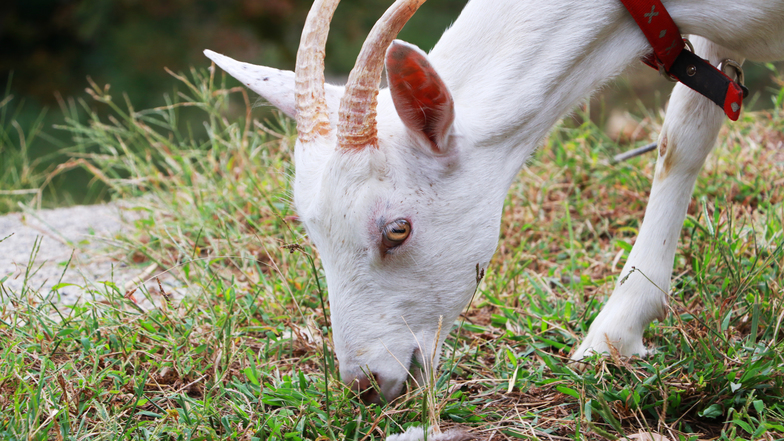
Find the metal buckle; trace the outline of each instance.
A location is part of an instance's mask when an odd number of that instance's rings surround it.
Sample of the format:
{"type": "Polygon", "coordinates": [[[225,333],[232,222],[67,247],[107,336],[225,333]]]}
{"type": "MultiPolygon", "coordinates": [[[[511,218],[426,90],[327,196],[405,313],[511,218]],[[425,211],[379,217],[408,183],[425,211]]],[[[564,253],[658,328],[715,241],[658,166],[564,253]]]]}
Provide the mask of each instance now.
{"type": "Polygon", "coordinates": [[[726,75],[730,76],[731,74],[726,71],[726,68],[729,67],[733,68],[735,72],[735,81],[741,88],[743,92],[743,97],[746,98],[749,92],[747,87],[745,85],[745,80],[744,71],[741,64],[731,59],[725,59],[719,63],[717,68],[726,75]]]}
{"type": "Polygon", "coordinates": [[[689,49],[693,54],[695,51],[693,45],[688,38],[683,38],[683,40],[688,50],[689,49]]]}
{"type": "Polygon", "coordinates": [[[659,68],[658,66],[659,74],[666,79],[671,82],[678,82],[678,79],[675,77],[666,72],[666,71],[663,64],[659,63],[659,68]]]}

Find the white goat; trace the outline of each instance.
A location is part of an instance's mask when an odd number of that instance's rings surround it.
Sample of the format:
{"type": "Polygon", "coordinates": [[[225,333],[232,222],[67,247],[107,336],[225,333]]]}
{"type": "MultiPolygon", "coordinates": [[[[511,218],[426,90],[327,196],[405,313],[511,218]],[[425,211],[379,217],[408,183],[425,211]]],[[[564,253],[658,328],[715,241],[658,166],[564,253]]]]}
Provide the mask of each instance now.
{"type": "MultiPolygon", "coordinates": [[[[323,85],[323,53],[328,27],[338,0],[316,0],[305,25],[295,73],[242,63],[207,50],[207,57],[297,121],[299,136],[295,151],[294,197],[297,213],[321,256],[328,284],[335,346],[343,381],[364,390],[376,382],[387,401],[397,396],[409,374],[422,375],[414,365],[427,366],[432,351],[439,351],[447,332],[439,332],[439,317],[448,325],[454,322],[475,290],[477,267],[485,269],[496,248],[504,199],[515,176],[557,120],[590,93],[650,51],[649,43],[619,0],[471,0],[429,55],[409,44],[392,39],[424,0],[398,0],[371,31],[346,87],[323,85]],[[378,90],[385,52],[389,89],[378,90]]],[[[636,242],[620,278],[637,266],[646,276],[634,272],[614,292],[572,358],[578,360],[593,352],[608,352],[610,344],[623,355],[646,354],[641,334],[652,320],[666,317],[668,289],[677,242],[697,175],[726,116],[718,106],[679,84],[673,93],[659,140],[659,155],[648,208],[636,242]]],[[[715,65],[725,59],[777,60],[784,58],[784,0],[664,0],[664,4],[682,32],[700,36],[692,39],[696,52],[715,65]]],[[[379,401],[378,393],[366,390],[363,399],[379,401]]]]}

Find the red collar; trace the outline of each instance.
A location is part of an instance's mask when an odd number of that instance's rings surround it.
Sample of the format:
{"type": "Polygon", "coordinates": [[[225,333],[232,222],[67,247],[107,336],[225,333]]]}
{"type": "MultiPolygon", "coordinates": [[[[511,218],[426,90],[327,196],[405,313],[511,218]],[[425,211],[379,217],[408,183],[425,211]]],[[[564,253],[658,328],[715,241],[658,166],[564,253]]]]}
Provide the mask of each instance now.
{"type": "Polygon", "coordinates": [[[742,105],[742,101],[748,91],[708,62],[687,49],[679,30],[660,0],[621,0],[647,38],[654,51],[642,60],[646,63],[710,99],[723,109],[726,115],[734,122],[738,119],[742,105]]]}

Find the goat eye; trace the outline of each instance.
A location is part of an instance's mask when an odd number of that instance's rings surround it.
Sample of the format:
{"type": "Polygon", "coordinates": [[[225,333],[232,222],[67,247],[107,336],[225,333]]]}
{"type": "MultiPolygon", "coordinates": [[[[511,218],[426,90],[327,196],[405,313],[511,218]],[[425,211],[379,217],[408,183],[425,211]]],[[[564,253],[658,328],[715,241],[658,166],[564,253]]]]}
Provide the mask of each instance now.
{"type": "Polygon", "coordinates": [[[411,225],[406,219],[399,219],[389,223],[383,228],[382,235],[382,242],[386,248],[393,248],[398,246],[403,243],[410,234],[411,230],[411,225]]]}

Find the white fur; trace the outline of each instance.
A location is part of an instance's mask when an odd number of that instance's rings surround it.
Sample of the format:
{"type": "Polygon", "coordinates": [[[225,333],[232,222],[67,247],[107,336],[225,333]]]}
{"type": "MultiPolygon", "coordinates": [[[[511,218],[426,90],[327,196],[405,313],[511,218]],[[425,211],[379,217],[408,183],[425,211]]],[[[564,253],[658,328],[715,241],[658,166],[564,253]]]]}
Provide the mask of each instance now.
{"type": "MultiPolygon", "coordinates": [[[[449,132],[443,154],[438,154],[401,124],[387,89],[380,92],[378,114],[379,148],[355,152],[336,151],[334,134],[321,145],[296,145],[295,207],[321,256],[327,278],[336,352],[344,382],[363,377],[363,372],[374,372],[387,399],[398,395],[412,367],[412,356],[429,367],[432,353],[438,353],[449,328],[468,301],[476,286],[476,267],[485,268],[496,248],[503,202],[513,178],[556,121],[591,92],[649,51],[649,45],[619,0],[564,0],[548,2],[537,0],[472,0],[428,57],[449,88],[455,100],[455,120],[449,132]],[[413,229],[408,240],[386,257],[379,252],[380,225],[399,218],[409,219],[413,229]],[[444,329],[439,333],[439,317],[443,317],[444,329]]],[[[653,319],[664,317],[675,248],[696,177],[725,117],[716,105],[678,85],[671,100],[661,137],[668,139],[667,154],[660,157],[645,219],[621,279],[635,266],[657,284],[657,289],[639,273],[632,274],[624,285],[618,286],[573,357],[577,360],[592,352],[607,352],[609,341],[622,355],[645,354],[641,333],[653,319]],[[673,164],[665,173],[664,162],[673,164]]],[[[716,63],[725,57],[775,60],[784,58],[784,0],[672,0],[663,2],[683,33],[705,36],[693,40],[699,54],[716,63]]],[[[293,108],[293,82],[289,73],[239,63],[213,53],[207,53],[215,62],[290,115],[293,108]],[[281,79],[274,87],[262,79],[272,74],[281,79]]],[[[326,92],[333,123],[342,89],[332,86],[326,92]]]]}

